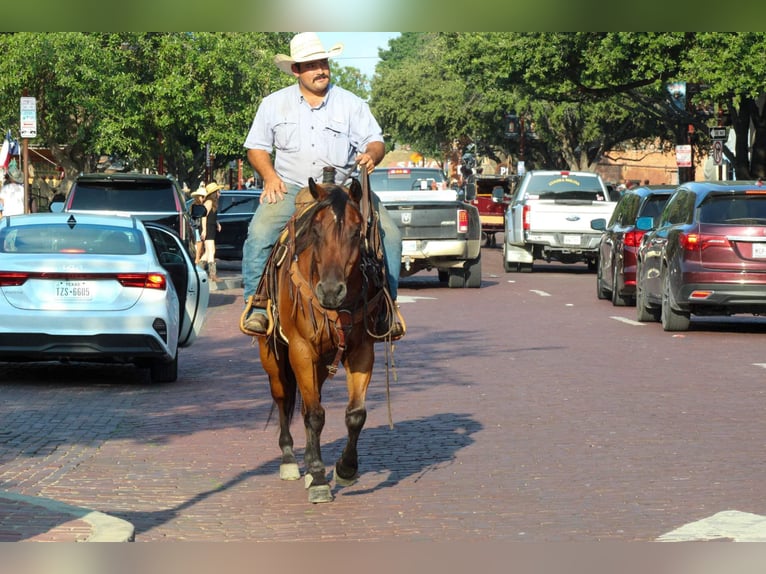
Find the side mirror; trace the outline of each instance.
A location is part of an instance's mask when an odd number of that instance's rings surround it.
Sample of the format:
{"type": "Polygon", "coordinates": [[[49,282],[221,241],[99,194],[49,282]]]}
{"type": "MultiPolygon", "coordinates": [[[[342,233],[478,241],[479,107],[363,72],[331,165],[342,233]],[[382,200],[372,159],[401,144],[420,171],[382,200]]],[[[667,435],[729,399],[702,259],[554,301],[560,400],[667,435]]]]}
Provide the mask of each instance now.
{"type": "Polygon", "coordinates": [[[654,229],[654,218],[647,216],[637,218],[636,229],[643,231],[649,231],[654,229]]]}
{"type": "Polygon", "coordinates": [[[605,218],[598,218],[591,220],[590,225],[591,228],[598,231],[605,231],[607,223],[605,218]]]}

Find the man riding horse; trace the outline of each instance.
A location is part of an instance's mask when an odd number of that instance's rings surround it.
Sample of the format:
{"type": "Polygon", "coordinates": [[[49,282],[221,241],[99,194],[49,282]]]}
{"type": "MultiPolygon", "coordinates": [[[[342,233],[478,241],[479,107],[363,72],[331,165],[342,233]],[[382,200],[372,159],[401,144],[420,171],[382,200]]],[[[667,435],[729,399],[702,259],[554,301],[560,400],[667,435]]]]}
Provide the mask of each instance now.
{"type": "MultiPolygon", "coordinates": [[[[363,166],[369,174],[384,157],[385,148],[381,129],[366,103],[356,95],[331,83],[328,59],[339,55],[344,50],[341,43],[326,51],[316,33],[306,32],[295,35],[290,44],[290,56],[278,53],[274,62],[280,70],[296,77],[297,83],[268,95],[259,106],[244,144],[249,162],[263,180],[261,204],[253,216],[243,248],[242,270],[247,314],[241,321],[242,332],[252,335],[264,335],[270,330],[265,298],[257,292],[269,256],[282,230],[295,211],[295,200],[299,191],[308,185],[309,178],[322,182],[323,168],[332,167],[335,171],[335,183],[342,185],[363,166]],[[273,164],[270,156],[275,151],[273,164]]],[[[377,196],[373,192],[372,201],[378,215],[391,299],[396,301],[401,260],[401,233],[377,196]]],[[[398,315],[390,325],[382,321],[377,329],[393,341],[404,335],[404,326],[398,315]]]]}

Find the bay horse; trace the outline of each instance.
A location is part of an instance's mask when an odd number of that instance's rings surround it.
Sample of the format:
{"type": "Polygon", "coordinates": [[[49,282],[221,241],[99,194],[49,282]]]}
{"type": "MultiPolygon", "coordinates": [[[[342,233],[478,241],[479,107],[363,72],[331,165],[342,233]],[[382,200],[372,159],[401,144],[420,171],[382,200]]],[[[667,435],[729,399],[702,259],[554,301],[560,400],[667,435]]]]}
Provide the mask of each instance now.
{"type": "Polygon", "coordinates": [[[268,334],[259,338],[260,360],[268,376],[273,400],[279,415],[280,479],[295,480],[301,478],[289,428],[299,392],[306,438],[304,457],[305,479],[309,503],[330,502],[333,498],[321,453],[320,439],[325,421],[325,410],[321,403],[322,386],[334,374],[341,361],[347,376],[348,401],[344,416],[349,438],[334,468],[336,485],[351,485],[358,476],[357,442],[366,419],[365,399],[374,364],[374,343],[379,339],[375,327],[380,317],[393,314],[394,305],[384,284],[386,278],[375,212],[370,208],[369,191],[354,178],[348,188],[334,184],[319,184],[310,178],[308,188],[311,198],[300,208],[304,188],[296,199],[296,210],[275,247],[264,274],[272,326],[268,334]]]}

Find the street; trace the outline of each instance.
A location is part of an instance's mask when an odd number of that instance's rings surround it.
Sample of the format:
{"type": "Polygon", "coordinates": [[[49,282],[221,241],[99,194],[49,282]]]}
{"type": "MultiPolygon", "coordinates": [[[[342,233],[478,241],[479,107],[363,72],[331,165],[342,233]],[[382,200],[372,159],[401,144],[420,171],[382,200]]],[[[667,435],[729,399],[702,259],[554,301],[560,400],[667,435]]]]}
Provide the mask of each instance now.
{"type": "MultiPolygon", "coordinates": [[[[351,487],[333,487],[333,503],[309,505],[302,481],[279,481],[278,427],[256,347],[237,328],[243,290],[235,288],[213,292],[203,337],[180,354],[178,382],[153,386],[145,372],[128,366],[1,364],[0,484],[6,490],[56,499],[120,517],[136,525],[135,541],[465,541],[496,540],[542,542],[629,541],[766,538],[761,522],[766,521],[763,421],[766,318],[696,319],[687,333],[665,333],[659,324],[637,324],[633,307],[616,307],[595,297],[595,276],[582,265],[535,264],[534,273],[504,273],[501,248],[483,247],[483,287],[457,290],[438,284],[435,271],[402,279],[399,299],[409,332],[397,345],[388,372],[383,344],[377,346],[376,368],[368,396],[368,418],[360,440],[360,480],[351,487]],[[388,379],[393,429],[389,427],[388,379]]],[[[345,374],[342,369],[323,389],[326,423],[322,438],[323,457],[329,471],[344,445],[345,374]]],[[[299,415],[292,426],[300,457],[304,438],[299,415]]]]}

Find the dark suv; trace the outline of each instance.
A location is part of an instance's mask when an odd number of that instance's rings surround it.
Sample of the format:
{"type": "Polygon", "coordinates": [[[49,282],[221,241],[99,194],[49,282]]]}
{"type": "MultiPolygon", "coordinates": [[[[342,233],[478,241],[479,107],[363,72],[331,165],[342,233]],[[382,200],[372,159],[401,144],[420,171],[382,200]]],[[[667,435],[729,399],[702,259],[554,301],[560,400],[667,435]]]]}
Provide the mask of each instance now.
{"type": "Polygon", "coordinates": [[[76,178],[63,206],[63,211],[76,212],[129,213],[145,221],[157,222],[175,230],[189,248],[190,253],[194,254],[193,235],[190,217],[186,206],[185,197],[175,180],[166,176],[135,173],[116,173],[112,174],[95,173],[81,175],[76,178]]]}

